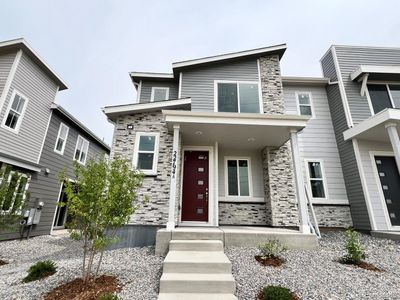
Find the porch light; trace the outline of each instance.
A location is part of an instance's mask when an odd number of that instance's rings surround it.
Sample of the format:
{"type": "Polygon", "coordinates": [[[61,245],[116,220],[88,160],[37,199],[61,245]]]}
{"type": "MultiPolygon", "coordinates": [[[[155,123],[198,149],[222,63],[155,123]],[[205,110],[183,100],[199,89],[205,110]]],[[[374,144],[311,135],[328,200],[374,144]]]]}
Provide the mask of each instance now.
{"type": "Polygon", "coordinates": [[[255,138],[253,137],[249,137],[248,140],[248,142],[254,142],[255,140],[255,138]]]}
{"type": "Polygon", "coordinates": [[[201,131],[196,131],[195,134],[198,135],[202,135],[204,133],[201,131]]]}

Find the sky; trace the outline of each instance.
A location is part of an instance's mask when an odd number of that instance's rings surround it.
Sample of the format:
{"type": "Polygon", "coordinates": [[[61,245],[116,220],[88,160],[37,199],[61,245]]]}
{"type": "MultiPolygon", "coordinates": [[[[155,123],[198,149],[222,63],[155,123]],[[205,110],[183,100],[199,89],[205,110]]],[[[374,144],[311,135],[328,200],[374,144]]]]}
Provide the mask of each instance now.
{"type": "Polygon", "coordinates": [[[70,89],[59,92],[56,101],[76,117],[101,138],[111,145],[113,130],[113,125],[108,122],[100,108],[110,105],[133,103],[136,99],[136,91],[127,73],[134,71],[171,72],[171,63],[179,61],[285,43],[289,46],[281,62],[282,74],[290,76],[322,76],[319,61],[331,44],[371,45],[400,47],[399,20],[400,1],[353,1],[349,0],[311,1],[205,0],[134,1],[130,0],[0,0],[0,41],[23,37],[67,84],[70,89]]]}

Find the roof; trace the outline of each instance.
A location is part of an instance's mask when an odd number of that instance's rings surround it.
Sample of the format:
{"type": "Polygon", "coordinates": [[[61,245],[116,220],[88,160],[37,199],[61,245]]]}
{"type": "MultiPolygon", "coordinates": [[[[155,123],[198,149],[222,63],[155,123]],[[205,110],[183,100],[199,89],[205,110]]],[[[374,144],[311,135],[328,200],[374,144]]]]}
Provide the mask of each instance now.
{"type": "Polygon", "coordinates": [[[27,42],[24,38],[19,38],[17,39],[0,42],[0,51],[4,51],[21,50],[31,58],[50,78],[56,82],[59,87],[59,90],[64,90],[68,88],[65,82],[61,78],[61,77],[54,72],[50,67],[35,51],[27,42]]]}
{"type": "Polygon", "coordinates": [[[399,80],[400,78],[400,66],[393,66],[395,65],[390,66],[374,65],[360,65],[357,69],[353,71],[350,75],[351,80],[356,80],[360,79],[363,75],[368,74],[368,79],[371,80],[399,80]]]}
{"type": "Polygon", "coordinates": [[[305,77],[287,76],[282,76],[282,82],[285,84],[301,84],[320,85],[327,85],[329,82],[329,78],[319,77],[305,77]]]}
{"type": "Polygon", "coordinates": [[[57,111],[61,114],[68,119],[83,131],[95,140],[104,148],[109,152],[110,152],[110,146],[97,136],[89,129],[82,123],[78,120],[61,106],[55,103],[51,103],[51,109],[57,111]]]}
{"type": "Polygon", "coordinates": [[[134,84],[136,83],[137,84],[143,79],[147,79],[161,81],[171,81],[175,80],[174,74],[172,73],[165,73],[145,72],[130,72],[129,74],[134,84]]]}

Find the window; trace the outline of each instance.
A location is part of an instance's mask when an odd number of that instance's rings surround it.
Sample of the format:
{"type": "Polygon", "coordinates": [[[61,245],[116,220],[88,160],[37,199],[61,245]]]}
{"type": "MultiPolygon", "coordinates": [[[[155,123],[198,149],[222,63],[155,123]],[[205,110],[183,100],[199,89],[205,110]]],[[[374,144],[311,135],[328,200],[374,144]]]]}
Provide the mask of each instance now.
{"type": "Polygon", "coordinates": [[[134,157],[134,167],[142,172],[147,175],[156,175],[157,173],[158,150],[159,138],[159,133],[153,133],[137,132],[136,135],[134,157]]]}
{"type": "Polygon", "coordinates": [[[308,176],[311,189],[312,197],[315,198],[326,198],[326,196],[324,184],[324,178],[322,162],[320,161],[307,161],[308,169],[308,176]]]}
{"type": "Polygon", "coordinates": [[[2,199],[0,199],[0,211],[7,211],[18,212],[21,208],[25,200],[26,195],[25,192],[29,185],[29,177],[25,174],[21,174],[13,171],[5,173],[3,178],[0,178],[0,184],[3,182],[4,178],[7,178],[7,186],[5,192],[5,197],[2,199]]]}
{"type": "Polygon", "coordinates": [[[69,126],[68,128],[65,124],[61,123],[59,129],[57,138],[55,146],[54,151],[62,155],[63,155],[66,143],[69,130],[69,126]]]}
{"type": "Polygon", "coordinates": [[[75,150],[74,159],[83,164],[87,163],[86,162],[88,151],[89,146],[89,142],[80,136],[78,136],[77,142],[75,150]]]}
{"type": "Polygon", "coordinates": [[[219,112],[260,113],[260,101],[258,83],[242,82],[216,82],[217,94],[217,105],[216,110],[219,112]]]}
{"type": "Polygon", "coordinates": [[[368,92],[372,107],[373,111],[375,114],[387,108],[400,108],[400,85],[374,84],[368,84],[368,92]]]}
{"type": "Polygon", "coordinates": [[[168,100],[169,96],[169,88],[167,87],[152,87],[151,96],[151,102],[158,101],[168,100]]]}
{"type": "Polygon", "coordinates": [[[301,114],[299,115],[312,116],[313,114],[311,102],[311,93],[305,92],[297,92],[296,95],[298,107],[298,112],[301,114]]]}
{"type": "Polygon", "coordinates": [[[22,96],[21,94],[16,91],[14,91],[10,99],[11,99],[7,110],[5,116],[3,123],[3,126],[16,132],[18,132],[22,121],[27,104],[28,101],[26,97],[22,96]]]}
{"type": "Polygon", "coordinates": [[[250,165],[250,158],[225,158],[225,168],[226,194],[227,196],[250,197],[251,195],[250,165]]]}

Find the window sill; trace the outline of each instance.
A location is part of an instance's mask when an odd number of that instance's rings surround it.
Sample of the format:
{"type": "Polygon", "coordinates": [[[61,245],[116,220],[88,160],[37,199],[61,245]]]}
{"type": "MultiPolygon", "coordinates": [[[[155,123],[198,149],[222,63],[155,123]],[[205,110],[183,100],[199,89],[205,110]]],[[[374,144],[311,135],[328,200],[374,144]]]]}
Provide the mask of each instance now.
{"type": "Polygon", "coordinates": [[[265,203],[265,199],[262,197],[219,197],[218,200],[219,202],[236,203],[265,203]]]}
{"type": "Polygon", "coordinates": [[[311,199],[313,206],[314,204],[321,205],[349,205],[349,201],[345,199],[322,199],[314,198],[312,199],[311,199]]]}

